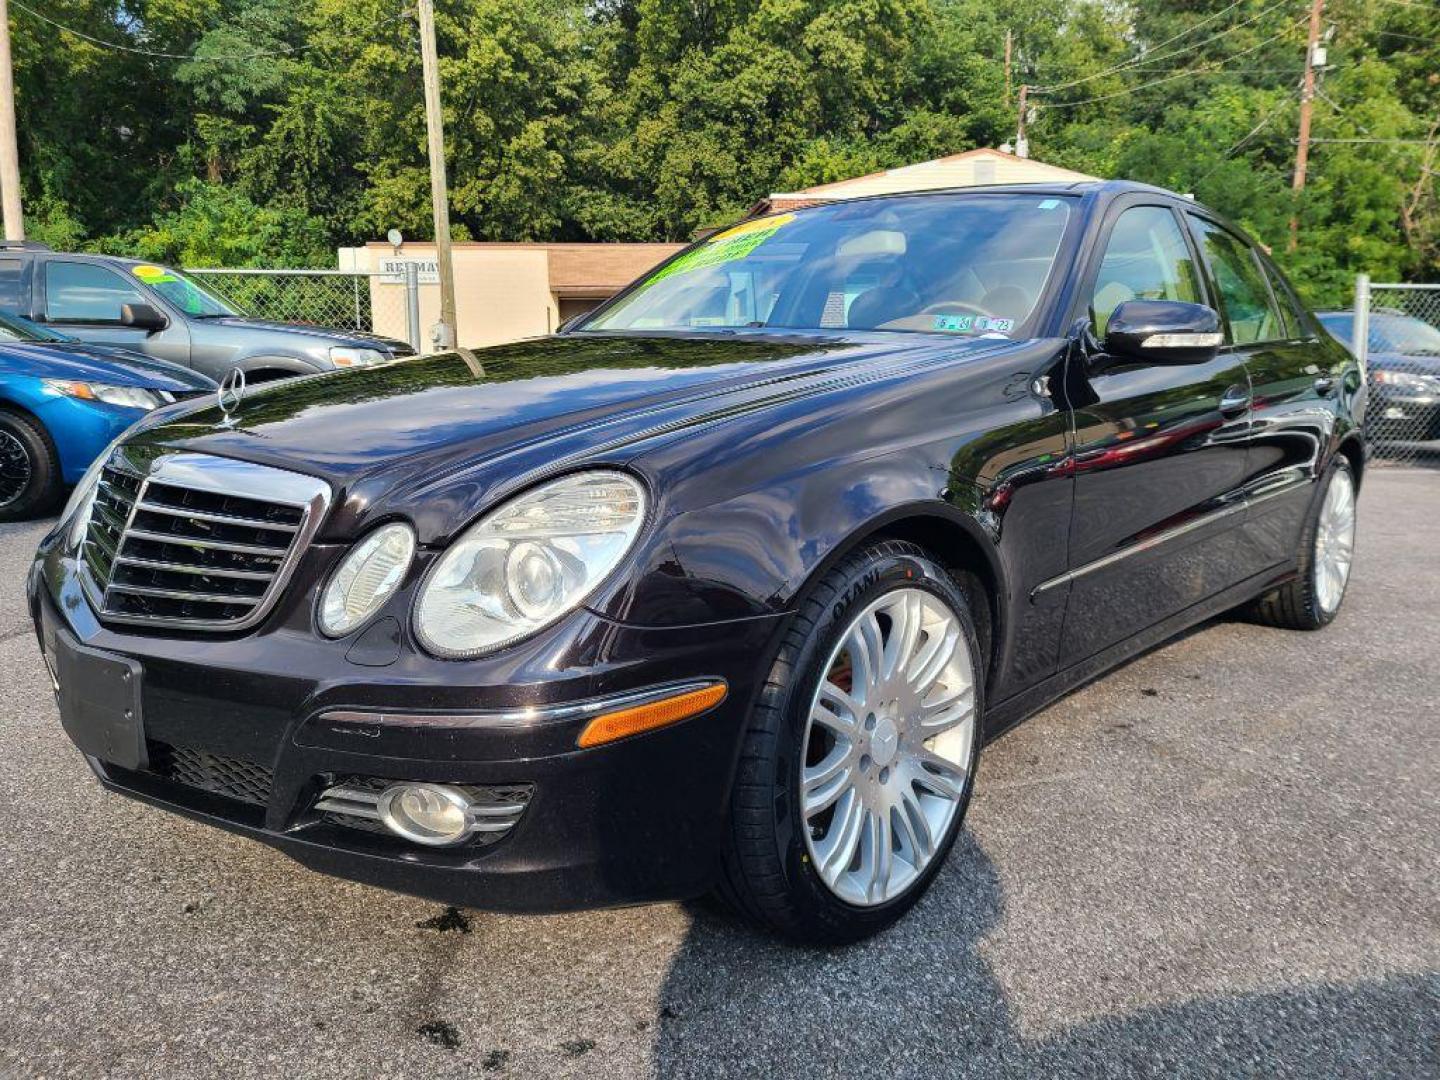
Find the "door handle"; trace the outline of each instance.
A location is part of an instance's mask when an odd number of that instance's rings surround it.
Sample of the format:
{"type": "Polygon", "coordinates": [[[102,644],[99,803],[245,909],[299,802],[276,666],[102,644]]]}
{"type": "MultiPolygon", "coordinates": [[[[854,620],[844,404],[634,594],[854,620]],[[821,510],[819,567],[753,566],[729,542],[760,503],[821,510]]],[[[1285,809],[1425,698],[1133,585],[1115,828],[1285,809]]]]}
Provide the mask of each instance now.
{"type": "Polygon", "coordinates": [[[1251,394],[1247,387],[1233,386],[1226,390],[1219,401],[1218,409],[1223,416],[1233,417],[1245,412],[1251,405],[1251,394]]]}

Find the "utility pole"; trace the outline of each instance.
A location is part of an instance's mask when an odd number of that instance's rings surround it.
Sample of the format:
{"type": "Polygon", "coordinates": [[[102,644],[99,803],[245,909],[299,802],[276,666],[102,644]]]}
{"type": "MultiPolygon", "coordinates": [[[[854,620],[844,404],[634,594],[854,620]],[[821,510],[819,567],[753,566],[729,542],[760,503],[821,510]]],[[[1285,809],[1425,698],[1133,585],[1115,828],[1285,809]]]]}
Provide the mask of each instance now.
{"type": "MultiPolygon", "coordinates": [[[[1293,191],[1297,193],[1303,191],[1307,174],[1313,100],[1315,95],[1315,57],[1319,42],[1324,0],[1312,0],[1299,118],[1298,140],[1292,186],[1293,191]]],[[[1289,250],[1294,251],[1298,244],[1298,216],[1292,215],[1290,222],[1289,250]]]]}
{"type": "Polygon", "coordinates": [[[1023,84],[1019,87],[1017,132],[1015,144],[1015,155],[1022,158],[1028,158],[1028,141],[1026,135],[1026,119],[1028,94],[1030,88],[1028,84],[1023,84]]]}
{"type": "Polygon", "coordinates": [[[442,350],[454,348],[458,343],[456,335],[456,306],[448,208],[448,196],[433,0],[418,0],[417,7],[421,44],[428,155],[431,179],[432,207],[440,293],[440,313],[434,343],[442,350]]]}
{"type": "Polygon", "coordinates": [[[1007,26],[1005,29],[1005,104],[1009,105],[1009,52],[1014,44],[1014,37],[1007,26]]]}
{"type": "Polygon", "coordinates": [[[0,0],[0,205],[3,209],[4,239],[11,241],[21,241],[25,239],[21,199],[17,131],[14,102],[14,90],[7,0],[0,0]]]}

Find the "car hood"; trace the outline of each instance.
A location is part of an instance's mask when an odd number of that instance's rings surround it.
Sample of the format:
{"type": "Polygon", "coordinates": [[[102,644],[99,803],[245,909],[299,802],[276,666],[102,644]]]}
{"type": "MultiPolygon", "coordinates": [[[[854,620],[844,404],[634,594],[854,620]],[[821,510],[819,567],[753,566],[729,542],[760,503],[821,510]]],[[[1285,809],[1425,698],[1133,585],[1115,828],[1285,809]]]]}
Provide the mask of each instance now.
{"type": "Polygon", "coordinates": [[[411,517],[424,543],[444,539],[477,509],[529,477],[577,459],[619,462],[634,454],[635,441],[680,425],[719,421],[735,409],[756,408],[827,382],[837,368],[916,354],[996,347],[997,342],[876,335],[867,341],[819,336],[735,335],[636,337],[595,334],[543,338],[478,351],[474,368],[461,354],[445,353],[372,368],[340,370],[252,388],[226,425],[217,405],[169,411],[137,437],[166,449],[200,451],[321,476],[333,484],[339,505],[323,535],[340,539],[391,513],[411,517]]]}
{"type": "Polygon", "coordinates": [[[116,347],[78,342],[9,342],[0,347],[0,367],[15,374],[131,386],[182,393],[215,389],[216,383],[208,377],[181,366],[116,347]]]}
{"type": "Polygon", "coordinates": [[[325,340],[333,344],[366,347],[400,348],[404,352],[409,353],[409,346],[405,343],[392,338],[353,329],[324,327],[319,325],[294,323],[239,316],[200,319],[197,326],[233,328],[239,332],[253,333],[258,330],[298,334],[325,340]]]}

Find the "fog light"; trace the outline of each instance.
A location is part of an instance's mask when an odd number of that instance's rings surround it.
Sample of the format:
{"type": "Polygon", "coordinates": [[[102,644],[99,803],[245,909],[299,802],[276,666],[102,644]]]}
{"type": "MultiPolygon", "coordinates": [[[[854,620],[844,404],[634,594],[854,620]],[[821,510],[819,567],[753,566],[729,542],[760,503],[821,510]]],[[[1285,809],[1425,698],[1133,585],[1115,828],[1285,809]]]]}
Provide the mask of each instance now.
{"type": "Polygon", "coordinates": [[[402,783],[390,786],[381,794],[378,805],[380,819],[390,830],[414,842],[435,846],[444,846],[459,843],[467,838],[471,830],[470,802],[460,790],[444,785],[425,783],[402,783]]]}

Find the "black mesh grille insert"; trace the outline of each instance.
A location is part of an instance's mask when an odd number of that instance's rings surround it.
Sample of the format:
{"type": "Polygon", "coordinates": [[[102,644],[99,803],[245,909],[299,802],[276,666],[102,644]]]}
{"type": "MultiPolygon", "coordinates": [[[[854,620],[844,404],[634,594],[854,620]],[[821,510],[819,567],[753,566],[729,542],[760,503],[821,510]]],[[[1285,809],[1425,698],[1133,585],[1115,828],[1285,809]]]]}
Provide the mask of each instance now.
{"type": "Polygon", "coordinates": [[[262,807],[268,803],[273,777],[271,770],[253,762],[207,751],[174,746],[151,740],[149,747],[150,771],[165,779],[262,807]]]}

